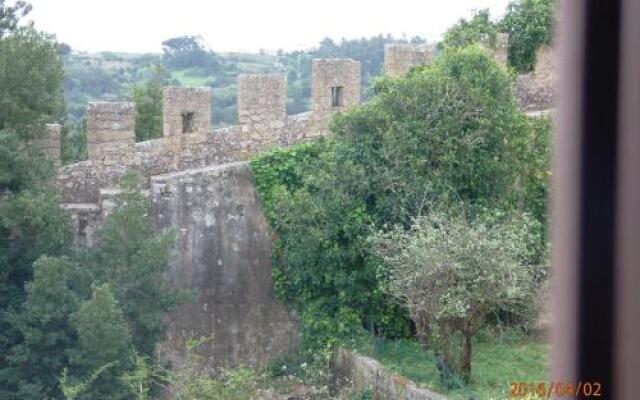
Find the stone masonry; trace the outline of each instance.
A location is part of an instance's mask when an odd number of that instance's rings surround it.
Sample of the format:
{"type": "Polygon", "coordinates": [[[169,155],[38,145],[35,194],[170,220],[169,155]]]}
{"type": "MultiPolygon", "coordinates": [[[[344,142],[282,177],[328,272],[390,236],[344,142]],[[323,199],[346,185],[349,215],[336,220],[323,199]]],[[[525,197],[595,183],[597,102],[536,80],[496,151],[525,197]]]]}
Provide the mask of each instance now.
{"type": "Polygon", "coordinates": [[[249,74],[240,74],[237,79],[237,98],[238,118],[242,135],[248,139],[259,148],[264,144],[271,144],[277,142],[279,136],[286,124],[287,118],[286,106],[287,102],[287,81],[285,76],[272,74],[267,75],[249,74]]]}
{"type": "Polygon", "coordinates": [[[168,87],[163,90],[163,137],[135,144],[135,106],[131,103],[90,103],[87,110],[89,159],[59,168],[56,185],[61,189],[65,208],[71,215],[78,245],[93,245],[98,227],[113,207],[119,181],[129,170],[139,173],[152,201],[152,216],[158,230],[170,227],[178,230],[178,246],[166,277],[173,285],[194,290],[197,299],[171,314],[167,340],[157,349],[162,358],[178,366],[184,361],[186,340],[195,337],[213,337],[200,354],[206,367],[213,368],[223,365],[261,364],[292,349],[298,342],[296,318],[273,296],[269,258],[271,233],[265,219],[245,160],[270,146],[293,144],[327,134],[330,116],[360,103],[360,63],[350,60],[314,60],[312,77],[314,90],[313,111],[292,116],[286,115],[287,83],[284,75],[242,75],[238,77],[238,125],[211,130],[211,90],[207,88],[186,88],[168,87]],[[332,94],[340,104],[332,104],[332,94]]]}
{"type": "Polygon", "coordinates": [[[332,116],[337,112],[343,111],[360,103],[361,77],[361,68],[359,62],[349,59],[314,59],[312,62],[312,107],[314,127],[318,134],[324,134],[328,133],[328,123],[332,116]],[[341,100],[337,105],[333,102],[332,93],[337,90],[341,92],[341,100]]]}
{"type": "Polygon", "coordinates": [[[435,46],[429,45],[395,44],[386,44],[384,54],[384,70],[386,75],[391,76],[403,76],[413,68],[424,65],[428,65],[432,63],[435,57],[435,46]]]}
{"type": "MultiPolygon", "coordinates": [[[[332,116],[359,104],[361,87],[360,63],[349,59],[317,59],[312,61],[312,111],[298,115],[286,116],[287,78],[277,75],[242,75],[238,77],[238,125],[211,130],[211,90],[207,88],[188,88],[166,87],[163,92],[163,137],[135,144],[135,108],[133,103],[88,103],[87,114],[89,160],[59,167],[56,183],[61,190],[65,209],[71,214],[78,244],[92,245],[97,227],[109,211],[118,192],[118,181],[130,170],[142,175],[145,189],[151,193],[153,218],[158,228],[175,227],[178,231],[178,248],[166,278],[177,286],[195,289],[196,301],[186,305],[171,316],[168,339],[158,350],[168,359],[179,365],[184,356],[184,340],[191,335],[214,336],[213,342],[202,355],[208,367],[246,363],[261,363],[290,349],[297,342],[295,318],[272,296],[269,257],[269,233],[245,160],[271,146],[294,144],[329,134],[328,124],[332,116]]],[[[527,79],[527,88],[522,90],[523,109],[533,103],[552,104],[546,91],[552,81],[553,67],[546,56],[539,56],[540,65],[527,79]]],[[[388,47],[385,66],[391,73],[400,73],[424,57],[426,63],[433,59],[432,53],[388,47]]],[[[47,148],[59,154],[59,129],[50,127],[47,148]]]]}
{"type": "Polygon", "coordinates": [[[107,160],[125,163],[133,156],[135,140],[135,104],[127,102],[120,103],[116,102],[93,102],[88,104],[87,113],[87,142],[89,158],[93,160],[107,160]]]}
{"type": "Polygon", "coordinates": [[[174,228],[177,233],[177,248],[166,276],[173,286],[194,291],[197,295],[196,300],[182,305],[168,316],[169,324],[166,340],[158,350],[162,357],[176,365],[182,364],[186,340],[214,336],[197,349],[208,367],[241,363],[252,365],[262,365],[272,357],[285,354],[296,346],[298,339],[295,317],[273,296],[270,263],[270,249],[271,233],[260,204],[247,162],[235,162],[222,165],[216,165],[156,176],[151,179],[152,214],[158,228],[174,228]]]}
{"type": "Polygon", "coordinates": [[[542,44],[537,53],[535,69],[529,73],[521,75],[517,78],[515,93],[519,103],[520,107],[527,111],[535,111],[546,110],[554,108],[556,103],[556,95],[557,79],[554,49],[550,46],[542,44]]]}
{"type": "Polygon", "coordinates": [[[211,129],[211,109],[210,104],[212,100],[212,93],[210,88],[206,87],[187,88],[171,86],[163,88],[163,131],[165,137],[189,133],[208,133],[211,129]]]}

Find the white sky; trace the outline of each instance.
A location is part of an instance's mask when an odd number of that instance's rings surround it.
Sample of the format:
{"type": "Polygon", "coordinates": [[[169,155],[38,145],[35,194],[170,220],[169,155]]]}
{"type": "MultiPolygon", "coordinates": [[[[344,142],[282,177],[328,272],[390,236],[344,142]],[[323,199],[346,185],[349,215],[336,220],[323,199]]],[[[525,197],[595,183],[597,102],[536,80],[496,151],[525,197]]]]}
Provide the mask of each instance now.
{"type": "Polygon", "coordinates": [[[57,35],[58,39],[71,45],[74,50],[95,51],[160,52],[162,40],[183,35],[201,35],[207,45],[215,51],[241,51],[256,52],[260,49],[273,50],[292,50],[316,46],[321,39],[327,36],[337,41],[343,37],[348,39],[390,33],[396,37],[420,35],[431,41],[437,40],[444,31],[462,17],[468,17],[476,9],[489,8],[494,18],[501,16],[509,0],[222,0],[30,0],[34,8],[28,19],[34,20],[37,28],[57,35]]]}

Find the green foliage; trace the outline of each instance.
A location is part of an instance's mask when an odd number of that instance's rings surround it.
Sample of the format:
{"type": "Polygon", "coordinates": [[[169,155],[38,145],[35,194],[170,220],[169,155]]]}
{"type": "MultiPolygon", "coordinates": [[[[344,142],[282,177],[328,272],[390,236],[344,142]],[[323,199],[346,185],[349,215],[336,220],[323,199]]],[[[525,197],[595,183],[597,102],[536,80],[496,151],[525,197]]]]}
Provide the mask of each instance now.
{"type": "Polygon", "coordinates": [[[173,231],[158,233],[154,229],[149,213],[149,201],[140,190],[138,178],[134,174],[124,178],[122,194],[116,197],[116,207],[97,232],[97,244],[86,257],[86,262],[94,275],[95,283],[110,283],[130,328],[133,343],[136,349],[143,354],[151,356],[156,343],[162,338],[164,331],[163,315],[175,306],[181,298],[181,292],[169,286],[162,276],[168,265],[175,238],[173,231]]]}
{"type": "Polygon", "coordinates": [[[77,333],[68,323],[68,317],[79,309],[83,299],[89,279],[86,272],[77,264],[68,259],[42,256],[34,264],[34,279],[26,285],[27,296],[19,311],[11,314],[10,318],[11,326],[19,332],[21,340],[12,348],[2,373],[7,378],[6,387],[10,394],[6,392],[4,398],[29,399],[54,398],[59,397],[58,383],[56,378],[68,364],[68,352],[76,343],[77,333]]]}
{"type": "MultiPolygon", "coordinates": [[[[62,395],[56,379],[67,368],[67,386],[71,391],[82,387],[82,394],[77,393],[80,399],[107,398],[126,398],[127,392],[120,378],[134,367],[131,359],[133,350],[152,358],[156,343],[161,339],[165,328],[161,317],[179,301],[178,291],[167,287],[162,275],[168,264],[174,238],[171,233],[155,234],[148,214],[149,203],[137,189],[135,178],[124,181],[125,192],[117,198],[115,210],[111,213],[98,233],[98,242],[94,248],[79,253],[74,257],[77,261],[62,257],[41,257],[33,264],[36,272],[32,282],[27,285],[27,295],[23,305],[16,301],[6,322],[16,344],[6,343],[10,350],[6,365],[0,372],[0,377],[10,392],[4,397],[25,399],[58,398],[62,395]],[[98,371],[103,365],[116,363],[93,380],[86,377],[89,371],[98,371]],[[89,379],[91,384],[84,385],[89,379]]],[[[51,238],[49,245],[53,246],[63,240],[64,234],[57,238],[51,238]]],[[[36,251],[35,256],[41,254],[55,254],[54,249],[36,251]]],[[[21,222],[19,226],[24,229],[30,225],[21,222]]],[[[57,204],[57,198],[50,200],[57,204]]]]}
{"type": "Polygon", "coordinates": [[[553,37],[553,29],[555,21],[556,0],[516,0],[509,3],[506,13],[499,25],[500,30],[509,34],[509,64],[521,73],[533,70],[536,62],[536,51],[541,44],[551,44],[553,37]]]}
{"type": "Polygon", "coordinates": [[[162,99],[163,87],[168,84],[169,79],[167,73],[162,66],[157,65],[153,68],[151,76],[144,85],[138,86],[134,86],[132,90],[132,98],[136,105],[136,114],[135,127],[136,141],[143,141],[155,138],[162,137],[163,132],[162,113],[162,99]]]}
{"type": "Polygon", "coordinates": [[[12,6],[6,5],[6,0],[0,0],[0,39],[8,32],[14,31],[17,27],[17,24],[20,19],[28,14],[31,10],[31,5],[23,0],[14,1],[12,6]]]}
{"type": "Polygon", "coordinates": [[[42,136],[44,131],[44,124],[55,122],[63,115],[64,108],[62,92],[63,67],[56,48],[56,42],[52,36],[35,30],[31,27],[23,27],[0,40],[0,86],[3,90],[0,94],[0,131],[10,129],[22,139],[34,139],[42,136]]]}
{"type": "Polygon", "coordinates": [[[501,334],[485,331],[481,331],[474,340],[474,365],[470,385],[450,390],[442,384],[436,364],[437,358],[433,351],[426,349],[414,340],[383,340],[374,338],[355,347],[358,352],[376,359],[392,371],[453,400],[467,400],[473,397],[480,400],[505,399],[510,397],[510,382],[539,382],[548,379],[549,368],[548,363],[550,349],[548,345],[537,341],[509,329],[501,334]]]}
{"type": "Polygon", "coordinates": [[[91,373],[89,377],[83,381],[75,383],[72,382],[70,377],[66,368],[63,371],[62,375],[59,379],[60,386],[63,394],[66,400],[75,400],[82,394],[87,391],[94,381],[106,370],[116,363],[108,363],[99,368],[91,373]]]}
{"type": "Polygon", "coordinates": [[[462,48],[478,42],[480,40],[487,40],[490,46],[494,48],[498,31],[495,23],[491,21],[488,8],[476,12],[470,20],[460,19],[455,25],[448,29],[445,34],[441,45],[445,47],[453,47],[462,48]]]}
{"type": "Polygon", "coordinates": [[[123,399],[127,397],[125,389],[120,384],[119,375],[130,368],[129,362],[132,343],[128,327],[118,303],[109,284],[104,284],[94,288],[91,298],[83,302],[75,313],[70,316],[70,323],[77,333],[78,337],[77,344],[69,351],[70,357],[70,367],[74,375],[84,376],[87,371],[100,371],[96,379],[90,379],[91,384],[85,387],[83,393],[79,398],[92,399],[106,398],[115,399],[123,399]],[[112,365],[109,369],[104,369],[104,365],[112,365]]]}
{"type": "Polygon", "coordinates": [[[335,138],[269,152],[252,160],[251,165],[267,216],[276,236],[272,251],[273,278],[277,294],[301,310],[305,345],[316,350],[357,335],[358,325],[378,335],[394,337],[407,335],[409,328],[404,308],[383,289],[384,275],[378,276],[378,262],[367,239],[373,231],[398,225],[409,230],[415,217],[430,212],[432,204],[457,204],[471,220],[491,215],[491,226],[498,226],[512,214],[537,209],[539,218],[522,225],[521,239],[527,238],[527,251],[518,254],[518,261],[527,264],[541,260],[546,248],[545,240],[533,234],[536,229],[541,236],[545,226],[543,193],[546,182],[541,174],[548,162],[545,154],[535,154],[544,146],[550,127],[530,121],[518,110],[512,95],[510,76],[479,46],[462,49],[447,49],[434,65],[418,69],[404,78],[381,78],[374,84],[375,95],[368,103],[335,117],[332,124],[335,138]]]}
{"type": "Polygon", "coordinates": [[[214,52],[205,49],[200,36],[182,36],[169,39],[163,42],[162,41],[164,63],[168,66],[175,68],[184,68],[197,67],[214,71],[219,70],[219,63],[217,57],[214,52]]]}
{"type": "Polygon", "coordinates": [[[509,3],[503,19],[495,22],[491,20],[487,9],[476,12],[470,20],[462,19],[445,33],[443,42],[440,44],[444,47],[465,47],[479,41],[488,40],[489,46],[494,46],[497,32],[501,32],[509,34],[508,49],[508,61],[510,66],[520,73],[531,71],[535,67],[537,50],[541,44],[551,44],[553,37],[553,27],[555,22],[556,0],[514,0],[509,3]]]}
{"type": "Polygon", "coordinates": [[[530,269],[520,263],[519,259],[529,243],[515,224],[486,224],[477,220],[471,223],[463,218],[435,212],[418,218],[409,230],[399,227],[386,233],[380,232],[371,238],[372,246],[384,262],[385,290],[407,305],[420,338],[429,336],[443,358],[445,370],[451,369],[461,374],[467,384],[471,375],[471,339],[485,324],[489,315],[500,310],[509,310],[516,312],[530,305],[534,291],[533,279],[530,269]],[[460,333],[467,343],[462,358],[455,360],[456,333],[460,333]]]}
{"type": "Polygon", "coordinates": [[[126,372],[122,375],[121,380],[125,388],[135,400],[147,400],[151,398],[152,389],[160,383],[166,383],[167,378],[165,371],[153,364],[150,357],[134,352],[131,362],[134,366],[133,370],[126,372]]]}

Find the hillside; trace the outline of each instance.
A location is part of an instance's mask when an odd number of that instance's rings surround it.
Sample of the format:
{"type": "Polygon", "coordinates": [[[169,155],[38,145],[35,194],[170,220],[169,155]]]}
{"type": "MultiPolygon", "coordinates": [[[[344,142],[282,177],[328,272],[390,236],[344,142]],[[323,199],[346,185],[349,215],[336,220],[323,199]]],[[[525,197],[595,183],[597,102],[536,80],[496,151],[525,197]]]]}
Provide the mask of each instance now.
{"type": "MultiPolygon", "coordinates": [[[[295,114],[309,110],[311,91],[311,62],[312,58],[335,57],[349,57],[362,62],[363,97],[369,97],[365,90],[372,78],[381,73],[385,43],[404,42],[389,36],[379,35],[368,39],[346,40],[336,44],[329,39],[324,39],[316,49],[288,53],[282,52],[275,54],[217,53],[199,48],[198,52],[205,54],[211,64],[196,62],[189,66],[174,62],[176,55],[169,59],[167,51],[163,54],[122,53],[106,52],[98,53],[70,52],[63,57],[66,74],[64,88],[69,117],[73,121],[81,121],[88,101],[117,101],[130,100],[132,87],[143,84],[150,77],[153,66],[162,65],[168,74],[167,84],[186,86],[208,86],[214,88],[213,113],[213,122],[216,127],[236,123],[236,76],[243,73],[275,73],[286,74],[288,81],[288,114],[295,114]]],[[[412,43],[422,42],[422,38],[413,38],[412,43]]]]}

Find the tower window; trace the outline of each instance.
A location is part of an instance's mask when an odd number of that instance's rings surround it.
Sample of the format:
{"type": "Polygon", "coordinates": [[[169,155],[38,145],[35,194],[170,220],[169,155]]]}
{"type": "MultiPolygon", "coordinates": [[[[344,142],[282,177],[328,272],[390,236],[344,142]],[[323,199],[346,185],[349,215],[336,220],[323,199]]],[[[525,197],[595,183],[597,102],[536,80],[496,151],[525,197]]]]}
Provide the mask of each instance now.
{"type": "Polygon", "coordinates": [[[186,113],[182,113],[182,133],[191,133],[193,132],[194,124],[194,117],[195,113],[193,112],[184,112],[186,113]]]}
{"type": "Polygon", "coordinates": [[[337,87],[331,87],[331,91],[332,107],[342,107],[343,105],[343,87],[339,86],[337,87]]]}

